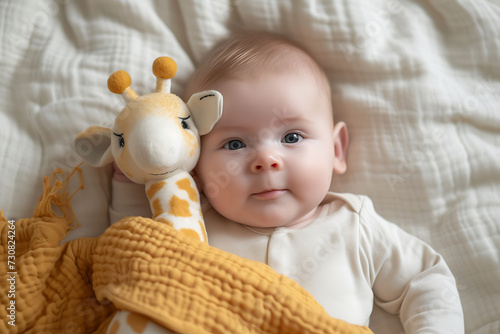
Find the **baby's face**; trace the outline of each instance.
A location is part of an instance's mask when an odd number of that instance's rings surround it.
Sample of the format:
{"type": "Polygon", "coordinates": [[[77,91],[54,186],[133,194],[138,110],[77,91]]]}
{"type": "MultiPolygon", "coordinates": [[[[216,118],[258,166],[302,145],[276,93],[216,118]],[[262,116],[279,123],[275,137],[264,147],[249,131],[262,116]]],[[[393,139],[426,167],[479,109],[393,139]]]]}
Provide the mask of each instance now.
{"type": "Polygon", "coordinates": [[[217,82],[211,88],[220,91],[224,98],[223,116],[210,133],[202,137],[201,154],[196,170],[199,185],[214,208],[223,216],[238,223],[259,227],[298,227],[307,223],[313,218],[320,203],[328,191],[331,181],[335,158],[333,124],[329,103],[314,77],[308,75],[278,74],[261,74],[253,78],[229,79],[217,82]]]}

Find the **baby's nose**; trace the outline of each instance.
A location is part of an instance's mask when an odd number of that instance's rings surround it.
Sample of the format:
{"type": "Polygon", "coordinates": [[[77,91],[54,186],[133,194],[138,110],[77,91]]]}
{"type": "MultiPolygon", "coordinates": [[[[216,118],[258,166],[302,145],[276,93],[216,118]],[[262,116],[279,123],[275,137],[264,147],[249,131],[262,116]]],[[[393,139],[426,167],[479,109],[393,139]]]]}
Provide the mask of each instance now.
{"type": "Polygon", "coordinates": [[[256,173],[269,170],[273,170],[277,171],[282,169],[283,164],[281,159],[275,155],[268,152],[261,152],[256,154],[257,156],[251,164],[251,171],[256,173]]]}

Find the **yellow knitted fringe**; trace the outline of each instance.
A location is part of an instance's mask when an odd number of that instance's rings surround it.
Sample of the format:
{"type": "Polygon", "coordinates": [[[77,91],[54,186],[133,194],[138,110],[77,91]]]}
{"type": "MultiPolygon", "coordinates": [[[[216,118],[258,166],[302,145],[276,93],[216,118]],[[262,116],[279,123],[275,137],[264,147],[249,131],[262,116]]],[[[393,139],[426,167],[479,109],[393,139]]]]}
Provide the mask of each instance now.
{"type": "Polygon", "coordinates": [[[68,230],[73,230],[81,225],[78,221],[71,206],[70,201],[77,192],[84,189],[83,177],[81,169],[80,170],[81,163],[68,174],[63,170],[59,168],[54,170],[51,176],[43,176],[43,188],[42,193],[34,211],[33,217],[51,217],[63,219],[68,222],[68,230]],[[69,180],[75,173],[78,173],[80,181],[80,185],[70,196],[67,189],[69,180]],[[59,217],[53,208],[53,204],[63,213],[59,217]],[[77,225],[73,224],[76,219],[77,225]],[[65,177],[62,181],[59,178],[65,177]]]}

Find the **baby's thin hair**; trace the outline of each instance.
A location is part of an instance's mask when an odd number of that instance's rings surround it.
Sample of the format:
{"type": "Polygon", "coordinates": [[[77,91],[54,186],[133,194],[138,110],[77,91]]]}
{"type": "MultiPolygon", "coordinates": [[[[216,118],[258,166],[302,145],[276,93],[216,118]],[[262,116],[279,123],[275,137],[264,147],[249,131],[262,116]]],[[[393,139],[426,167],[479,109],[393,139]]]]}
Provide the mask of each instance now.
{"type": "Polygon", "coordinates": [[[249,75],[256,73],[287,71],[296,72],[306,72],[310,75],[315,75],[330,100],[330,86],[325,73],[312,56],[296,43],[282,36],[266,32],[247,32],[225,40],[210,52],[192,77],[187,87],[185,97],[190,97],[194,92],[210,89],[212,84],[221,79],[249,75]]]}

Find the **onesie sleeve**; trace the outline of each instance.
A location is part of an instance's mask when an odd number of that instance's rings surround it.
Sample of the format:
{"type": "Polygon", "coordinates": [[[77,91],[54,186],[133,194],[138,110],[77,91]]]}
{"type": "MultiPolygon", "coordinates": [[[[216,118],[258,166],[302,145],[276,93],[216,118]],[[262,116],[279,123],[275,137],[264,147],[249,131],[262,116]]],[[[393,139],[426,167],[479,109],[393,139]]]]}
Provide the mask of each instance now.
{"type": "Polygon", "coordinates": [[[125,182],[120,182],[112,179],[112,189],[111,204],[109,208],[110,223],[114,223],[127,216],[134,216],[151,217],[152,215],[148,199],[145,193],[145,186],[140,184],[125,182]]]}
{"type": "Polygon", "coordinates": [[[364,198],[360,211],[360,257],[366,275],[372,285],[375,303],[388,312],[399,316],[406,333],[464,333],[464,324],[463,313],[455,279],[441,255],[436,252],[428,245],[419,239],[405,232],[397,226],[385,220],[374,211],[372,203],[368,198],[364,198]]]}

